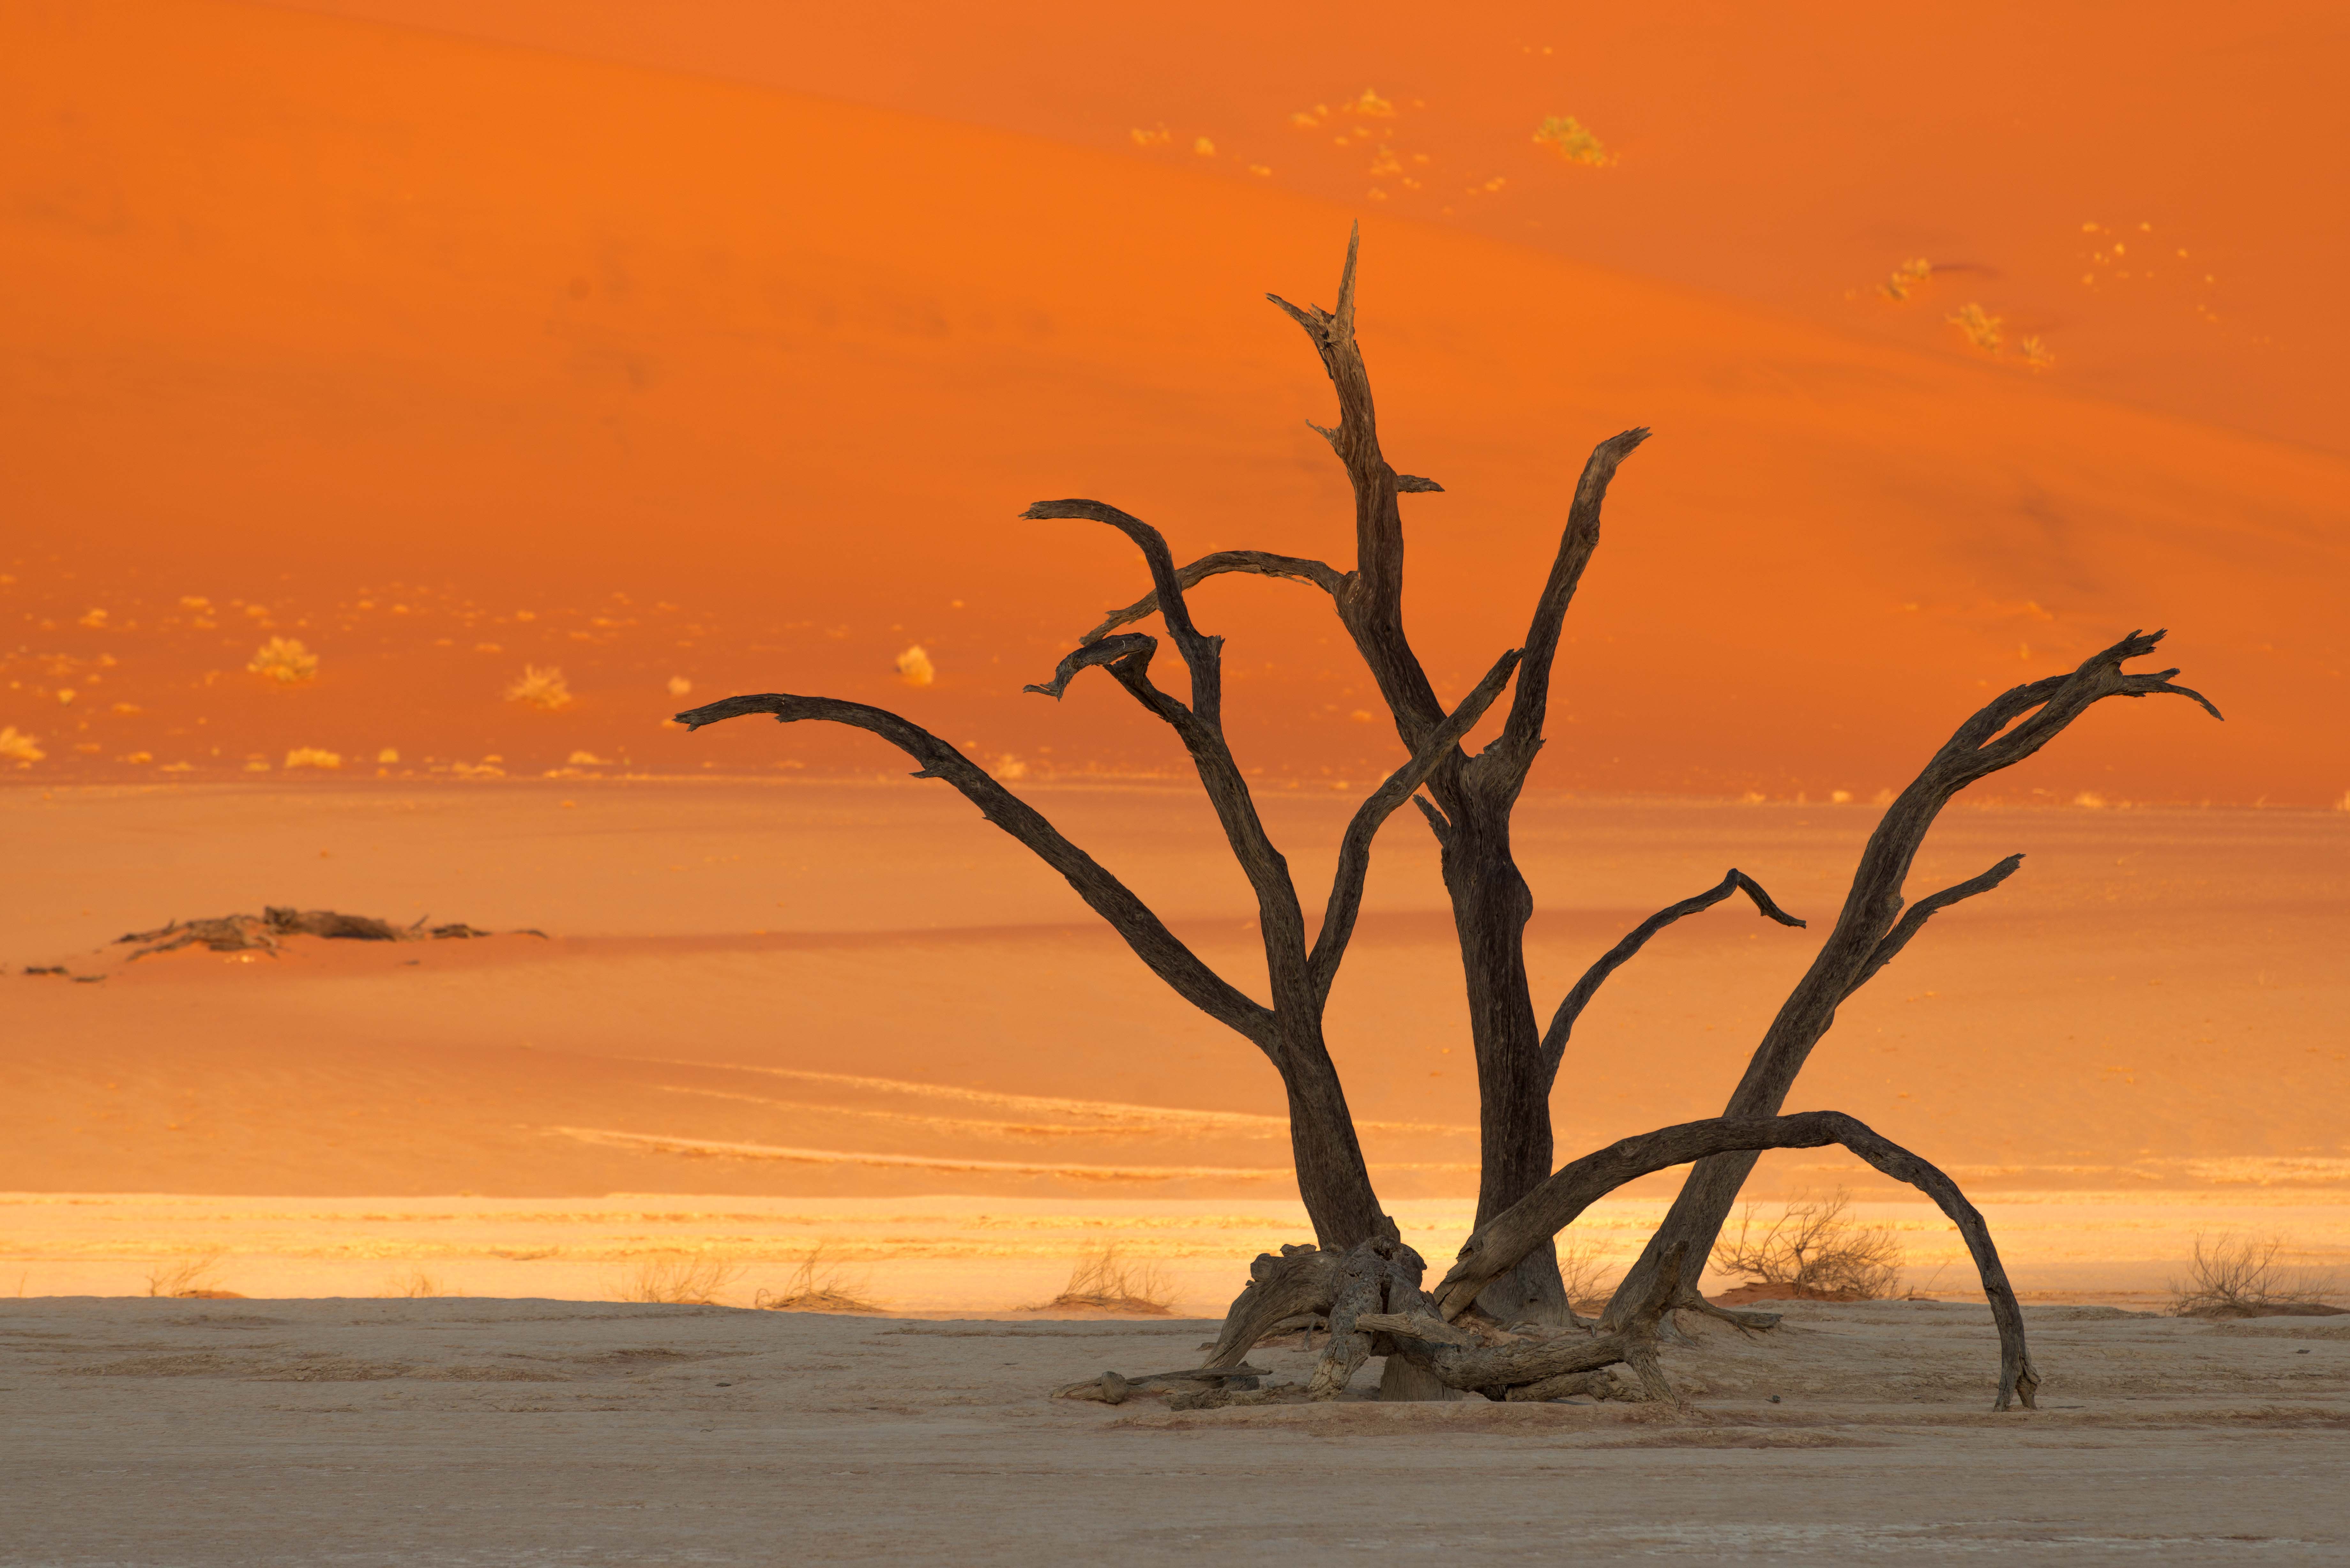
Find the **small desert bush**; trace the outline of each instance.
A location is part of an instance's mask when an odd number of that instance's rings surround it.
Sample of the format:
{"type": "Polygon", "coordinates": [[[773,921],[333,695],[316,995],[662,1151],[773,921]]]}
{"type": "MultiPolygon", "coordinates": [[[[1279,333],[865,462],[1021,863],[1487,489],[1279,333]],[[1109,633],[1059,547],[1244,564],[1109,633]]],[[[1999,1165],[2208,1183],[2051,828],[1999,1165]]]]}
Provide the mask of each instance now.
{"type": "Polygon", "coordinates": [[[0,727],[0,759],[14,761],[24,766],[43,760],[46,754],[39,747],[36,737],[18,731],[12,725],[0,727]]]}
{"type": "Polygon", "coordinates": [[[1915,290],[1930,279],[1933,269],[1930,261],[1925,258],[1909,258],[1897,265],[1881,286],[1883,294],[1896,301],[1907,301],[1915,290]]]}
{"type": "Polygon", "coordinates": [[[1061,1294],[1029,1310],[1082,1309],[1115,1311],[1141,1315],[1172,1316],[1170,1286],[1156,1265],[1132,1263],[1119,1256],[1118,1247],[1110,1246],[1096,1256],[1077,1261],[1061,1294]]]}
{"type": "Polygon", "coordinates": [[[846,1314],[881,1312],[882,1305],[861,1293],[870,1286],[863,1278],[853,1278],[837,1260],[827,1256],[827,1246],[821,1243],[803,1257],[784,1292],[772,1293],[763,1288],[754,1293],[754,1306],[765,1310],[846,1314]]]}
{"type": "Polygon", "coordinates": [[[1591,167],[1607,167],[1617,161],[1607,151],[1595,134],[1586,128],[1574,116],[1554,116],[1544,119],[1532,138],[1535,143],[1552,147],[1563,160],[1570,163],[1591,167]]]}
{"type": "Polygon", "coordinates": [[[2319,1304],[2334,1282],[2279,1261],[2285,1245],[2281,1238],[2250,1236],[2224,1231],[2213,1236],[2197,1235],[2187,1275],[2169,1280],[2173,1314],[2182,1316],[2241,1316],[2276,1309],[2319,1304]]]}
{"type": "Polygon", "coordinates": [[[159,1264],[147,1273],[147,1294],[151,1297],[181,1297],[217,1289],[216,1279],[224,1250],[213,1247],[175,1262],[159,1264]]]}
{"type": "Polygon", "coordinates": [[[1614,1283],[1607,1279],[1610,1271],[1596,1252],[1586,1251],[1571,1242],[1559,1246],[1558,1262],[1566,1301],[1572,1308],[1603,1303],[1613,1294],[1614,1283]]]}
{"type": "Polygon", "coordinates": [[[705,1254],[665,1254],[639,1260],[625,1269],[615,1284],[616,1301],[680,1304],[712,1304],[716,1297],[740,1272],[739,1264],[705,1254]]]}
{"type": "Polygon", "coordinates": [[[338,753],[320,748],[311,747],[297,747],[288,751],[284,766],[289,770],[306,768],[322,770],[338,770],[342,764],[342,759],[338,753]]]}
{"type": "Polygon", "coordinates": [[[907,684],[918,687],[926,687],[934,683],[936,676],[935,665],[924,648],[917,644],[908,648],[897,657],[894,666],[898,674],[907,684]]]}
{"type": "Polygon", "coordinates": [[[378,1293],[380,1298],[433,1298],[448,1295],[461,1295],[464,1293],[448,1290],[442,1282],[420,1268],[412,1268],[403,1273],[395,1273],[388,1277],[383,1287],[378,1293]]]}
{"type": "Polygon", "coordinates": [[[574,700],[560,667],[540,667],[526,664],[523,676],[508,686],[505,695],[507,700],[551,711],[568,706],[574,700]]]}
{"type": "Polygon", "coordinates": [[[1787,1286],[1803,1293],[1874,1301],[1892,1296],[1898,1285],[1900,1249],[1891,1226],[1864,1226],[1849,1218],[1850,1194],[1841,1189],[1824,1199],[1803,1199],[1784,1206],[1779,1218],[1758,1223],[1752,1203],[1743,1207],[1735,1235],[1725,1232],[1711,1253],[1715,1269],[1762,1283],[1787,1286]]]}
{"type": "Polygon", "coordinates": [[[298,684],[315,679],[320,660],[298,640],[275,636],[256,651],[247,667],[249,670],[282,684],[298,684]]]}
{"type": "Polygon", "coordinates": [[[1987,352],[1996,353],[2003,342],[2002,318],[1991,314],[1980,304],[1970,302],[1961,306],[1946,318],[1949,323],[1955,326],[1972,346],[1987,352]]]}

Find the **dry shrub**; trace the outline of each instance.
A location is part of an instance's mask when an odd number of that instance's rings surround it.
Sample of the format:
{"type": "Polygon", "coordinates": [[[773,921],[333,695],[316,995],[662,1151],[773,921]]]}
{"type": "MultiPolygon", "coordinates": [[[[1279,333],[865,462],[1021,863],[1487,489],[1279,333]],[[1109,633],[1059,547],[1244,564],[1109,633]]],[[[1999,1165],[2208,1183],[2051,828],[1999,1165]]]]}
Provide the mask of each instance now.
{"type": "Polygon", "coordinates": [[[716,1295],[740,1273],[739,1264],[705,1254],[668,1254],[641,1259],[625,1270],[615,1283],[615,1299],[623,1302],[654,1303],[674,1304],[713,1304],[716,1295]]]}
{"type": "Polygon", "coordinates": [[[1778,1218],[1758,1225],[1752,1202],[1743,1207],[1735,1236],[1725,1233],[1712,1251],[1712,1266],[1724,1272],[1741,1274],[1756,1282],[1788,1287],[1800,1293],[1855,1300],[1877,1300],[1890,1297],[1898,1286],[1900,1251],[1891,1226],[1862,1226],[1848,1217],[1850,1195],[1841,1188],[1825,1199],[1803,1199],[1786,1205],[1778,1218]]]}
{"type": "Polygon", "coordinates": [[[149,1297],[203,1297],[234,1294],[219,1290],[216,1281],[224,1249],[211,1248],[174,1263],[159,1264],[147,1273],[149,1297]]]}
{"type": "Polygon", "coordinates": [[[2285,1244],[2281,1237],[2252,1237],[2224,1231],[2213,1236],[2197,1235],[2187,1276],[2168,1281],[2175,1315],[2220,1317],[2248,1316],[2320,1305],[2334,1282],[2279,1262],[2285,1244]]]}
{"type": "Polygon", "coordinates": [[[1603,1307],[1613,1293],[1616,1282],[1608,1277],[1611,1272],[1598,1255],[1570,1242],[1558,1247],[1558,1262],[1566,1301],[1571,1308],[1603,1307]]]}
{"type": "Polygon", "coordinates": [[[340,769],[343,758],[338,753],[322,748],[311,747],[297,747],[288,751],[284,766],[289,770],[308,768],[331,771],[340,769]]]}
{"type": "Polygon", "coordinates": [[[878,1313],[887,1309],[860,1293],[870,1288],[867,1279],[851,1276],[837,1259],[827,1257],[827,1245],[820,1243],[803,1257],[785,1292],[772,1294],[763,1288],[754,1293],[754,1306],[765,1310],[845,1314],[878,1313]]]}
{"type": "Polygon", "coordinates": [[[320,660],[297,639],[274,637],[258,649],[247,667],[249,670],[282,684],[299,684],[315,679],[320,660]]]}
{"type": "Polygon", "coordinates": [[[13,725],[0,727],[0,758],[16,762],[26,766],[44,759],[46,754],[41,749],[36,736],[17,731],[13,725]]]}
{"type": "Polygon", "coordinates": [[[463,1295],[463,1292],[448,1290],[442,1282],[420,1268],[412,1268],[404,1273],[395,1273],[387,1277],[384,1287],[378,1293],[380,1297],[394,1298],[433,1298],[447,1295],[463,1295]]]}
{"type": "Polygon", "coordinates": [[[560,667],[540,667],[526,664],[523,676],[508,686],[505,693],[507,700],[551,711],[568,706],[574,700],[560,667]]]}
{"type": "Polygon", "coordinates": [[[1139,1315],[1173,1316],[1170,1286],[1157,1265],[1131,1263],[1120,1257],[1117,1246],[1110,1246],[1097,1256],[1077,1262],[1062,1293],[1053,1300],[1027,1309],[1037,1311],[1062,1309],[1107,1310],[1139,1315]]]}

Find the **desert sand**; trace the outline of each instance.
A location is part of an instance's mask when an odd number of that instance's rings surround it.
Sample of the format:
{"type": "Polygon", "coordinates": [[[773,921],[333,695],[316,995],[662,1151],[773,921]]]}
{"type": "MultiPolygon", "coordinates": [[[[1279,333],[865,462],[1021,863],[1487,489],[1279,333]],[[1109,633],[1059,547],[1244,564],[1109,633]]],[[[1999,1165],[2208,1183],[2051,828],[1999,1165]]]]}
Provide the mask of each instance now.
{"type": "MultiPolygon", "coordinates": [[[[743,1266],[740,1300],[820,1243],[865,1270],[886,1302],[920,1311],[1000,1311],[1049,1296],[1075,1258],[1113,1241],[1167,1270],[1186,1311],[1220,1311],[1254,1252],[1302,1237],[1277,1081],[1261,1056],[1166,993],[1060,883],[941,784],[567,780],[66,788],[0,792],[0,829],[48,902],[0,908],[9,1040],[0,1075],[0,1291],[135,1293],[156,1264],[222,1250],[223,1285],[252,1294],[374,1293],[404,1269],[477,1294],[597,1295],[638,1255],[711,1250],[743,1266]],[[292,937],[279,955],[187,949],[133,961],[120,933],[274,903],[546,933],[393,945],[292,937]]],[[[1938,887],[2022,849],[2025,867],[1996,894],[1951,912],[1848,1007],[1806,1071],[1793,1107],[1845,1109],[1950,1169],[1987,1209],[2023,1292],[2154,1305],[2203,1231],[2285,1234],[2311,1268],[2350,1262],[2350,1158],[2337,1114],[2349,1090],[2342,812],[2070,809],[1955,810],[1920,859],[1916,882],[1938,887]]],[[[1335,994],[1333,1044],[1383,1194],[1427,1257],[1448,1258],[1468,1231],[1477,1140],[1449,922],[1425,830],[1399,820],[1381,836],[1362,938],[1335,994]]],[[[1646,912],[1743,867],[1797,915],[1824,916],[1877,812],[1867,805],[1591,801],[1531,796],[1518,839],[1541,909],[1530,947],[1538,992],[1552,996],[1646,912]]],[[[1555,1098],[1562,1151],[1717,1111],[1758,1033],[1819,940],[1726,906],[1675,928],[1612,981],[1576,1033],[1581,1089],[1555,1098]]],[[[1243,984],[1259,982],[1247,897],[1194,801],[1168,787],[1045,784],[1032,796],[1243,984]]],[[[1969,1270],[1939,1212],[1834,1150],[1766,1157],[1754,1189],[1764,1200],[1842,1185],[1902,1235],[1913,1282],[1963,1290],[1969,1270]]],[[[1321,876],[1352,798],[1326,789],[1270,792],[1267,821],[1308,887],[1321,876]]],[[[1675,1187],[1669,1173],[1630,1187],[1570,1238],[1602,1260],[1621,1259],[1675,1187]]]]}
{"type": "MultiPolygon", "coordinates": [[[[1202,5],[1146,16],[1058,1],[974,10],[416,0],[0,4],[0,1563],[1350,1560],[1369,1553],[1818,1562],[1987,1552],[2046,1560],[2339,1561],[2345,1322],[2153,1317],[2201,1237],[2279,1237],[2298,1279],[2350,1265],[2350,691],[2338,646],[2350,482],[2341,428],[2340,28],[2293,4],[2119,14],[2000,4],[1968,17],[1829,6],[1579,18],[1504,5],[1430,39],[1419,16],[1202,5]],[[1690,1408],[1461,1403],[1186,1412],[1050,1401],[1073,1378],[1186,1366],[1255,1251],[1305,1238],[1273,1072],[1157,985],[1055,877],[868,737],[739,722],[689,735],[669,715],[730,692],[814,691],[899,708],[1029,794],[1245,990],[1262,983],[1249,902],[1168,738],[1092,680],[1056,703],[1024,691],[1144,575],[1106,533],[1014,521],[1038,497],[1097,495],[1162,525],[1180,557],[1245,545],[1351,564],[1351,498],[1319,437],[1326,378],[1263,291],[1328,304],[1346,234],[1362,221],[1361,325],[1390,458],[1444,488],[1409,496],[1413,637],[1448,696],[1519,638],[1585,452],[1645,424],[1566,628],[1544,759],[1517,822],[1539,1007],[1645,914],[1744,869],[1811,929],[1723,906],[1660,937],[1582,1019],[1555,1114],[1566,1151],[1713,1111],[1824,929],[1881,803],[1985,699],[2147,626],[2219,708],[2114,702],[1950,810],[1915,869],[1913,895],[2023,851],[2020,876],[1951,911],[1842,1012],[1789,1106],[1848,1111],[1950,1170],[1981,1204],[2032,1317],[2043,1408],[1994,1417],[1986,1312],[1940,1213],[1834,1151],[1765,1158],[1758,1200],[1850,1189],[1858,1220],[1892,1228],[1914,1302],[1795,1307],[1761,1340],[1698,1324],[1667,1358],[1690,1408]],[[135,954],[122,934],[275,906],[472,927],[485,937],[135,954]],[[1050,1298],[1112,1246],[1177,1316],[1070,1319],[1050,1298]],[[743,1310],[816,1262],[884,1312],[845,1318],[743,1310]],[[692,1263],[714,1304],[617,1304],[652,1268],[692,1263]]],[[[1476,1115],[1450,920],[1426,833],[1407,818],[1385,833],[1331,1034],[1379,1191],[1409,1241],[1440,1266],[1471,1226],[1476,1115]]],[[[1309,887],[1398,742],[1317,590],[1221,578],[1194,605],[1226,651],[1232,736],[1274,833],[1309,887]]],[[[1597,1205],[1565,1240],[1596,1281],[1631,1256],[1675,1187],[1666,1173],[1597,1205]]]]}
{"type": "MultiPolygon", "coordinates": [[[[1979,1304],[1791,1305],[1785,1324],[1755,1343],[1708,1324],[1665,1362],[1699,1409],[1597,1404],[1338,1404],[1173,1413],[1153,1398],[1115,1407],[1046,1399],[1042,1390],[1112,1367],[1137,1374],[1190,1367],[1212,1323],[889,1321],[702,1308],[522,1301],[51,1301],[0,1302],[11,1438],[0,1463],[10,1514],[0,1562],[29,1563],[1031,1562],[1343,1562],[1469,1552],[1488,1562],[1866,1563],[1998,1558],[2020,1562],[2338,1563],[2350,1548],[2339,1483],[2350,1417],[2350,1332],[2341,1321],[2268,1320],[2217,1326],[2085,1306],[2029,1309],[2033,1351],[2048,1379],[2036,1412],[1990,1413],[1995,1341],[1979,1304]]],[[[1295,1379],[1310,1360],[1301,1348],[1260,1348],[1251,1363],[1295,1379]]]]}

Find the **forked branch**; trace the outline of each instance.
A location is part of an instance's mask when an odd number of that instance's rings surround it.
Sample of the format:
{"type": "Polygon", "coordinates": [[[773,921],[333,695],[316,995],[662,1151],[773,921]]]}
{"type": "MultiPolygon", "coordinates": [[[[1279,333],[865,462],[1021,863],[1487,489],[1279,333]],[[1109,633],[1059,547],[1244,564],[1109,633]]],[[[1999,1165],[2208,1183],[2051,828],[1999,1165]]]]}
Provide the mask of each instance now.
{"type": "Polygon", "coordinates": [[[679,713],[675,719],[691,730],[730,719],[765,712],[784,723],[816,721],[844,724],[871,732],[922,764],[914,777],[943,779],[980,808],[983,815],[1061,874],[1085,901],[1112,926],[1139,959],[1185,1000],[1273,1054],[1276,1047],[1274,1014],[1222,978],[1194,953],[1122,882],[1060,833],[1050,822],[951,745],[911,722],[885,710],[837,699],[781,694],[735,696],[679,713]]]}
{"type": "Polygon", "coordinates": [[[1595,961],[1564,998],[1544,1036],[1541,1046],[1544,1080],[1555,1079],[1576,1020],[1607,978],[1643,948],[1648,940],[1668,925],[1712,907],[1738,891],[1745,891],[1762,916],[1787,927],[1803,928],[1807,922],[1784,912],[1753,879],[1733,867],[1714,888],[1660,910],[1642,922],[1606,954],[1595,961]]]}
{"type": "MultiPolygon", "coordinates": [[[[1728,1117],[1682,1124],[1626,1139],[1564,1166],[1521,1201],[1478,1228],[1462,1246],[1455,1264],[1431,1293],[1448,1321],[1472,1304],[1480,1292],[1570,1223],[1596,1200],[1641,1175],[1724,1153],[1841,1145],[1874,1168],[1928,1194],[1957,1227],[1971,1251],[2002,1339],[2002,1373],[1995,1409],[2007,1409],[2016,1398],[2031,1408],[2039,1379],[2028,1355],[2020,1308],[1983,1218],[1948,1175],[1850,1116],[1831,1111],[1781,1116],[1728,1117]]],[[[1653,1272],[1641,1284],[1642,1300],[1658,1289],[1653,1272]]]]}

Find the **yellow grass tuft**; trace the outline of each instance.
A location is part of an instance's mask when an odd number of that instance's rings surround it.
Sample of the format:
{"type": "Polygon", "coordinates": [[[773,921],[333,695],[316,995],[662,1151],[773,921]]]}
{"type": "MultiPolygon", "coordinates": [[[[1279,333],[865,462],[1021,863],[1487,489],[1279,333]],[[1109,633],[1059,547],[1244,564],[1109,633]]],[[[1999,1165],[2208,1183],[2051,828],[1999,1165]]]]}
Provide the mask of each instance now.
{"type": "Polygon", "coordinates": [[[846,1314],[868,1314],[884,1311],[884,1306],[861,1293],[870,1286],[863,1278],[852,1278],[837,1262],[826,1256],[827,1245],[821,1243],[804,1256],[785,1291],[772,1294],[763,1288],[754,1293],[754,1306],[764,1310],[846,1314]]]}
{"type": "Polygon", "coordinates": [[[936,676],[935,666],[925,649],[919,643],[901,652],[895,660],[896,672],[908,685],[926,688],[934,682],[936,676]]]}
{"type": "Polygon", "coordinates": [[[23,767],[42,760],[47,754],[41,750],[36,737],[18,731],[12,725],[0,727],[0,758],[15,762],[23,767]]]}
{"type": "Polygon", "coordinates": [[[524,675],[506,689],[506,700],[552,711],[568,706],[574,700],[560,668],[526,665],[524,675]]]}
{"type": "Polygon", "coordinates": [[[1077,1262],[1062,1293],[1053,1300],[1028,1309],[1037,1311],[1066,1309],[1112,1311],[1137,1315],[1172,1316],[1169,1285],[1157,1265],[1129,1263],[1119,1256],[1118,1248],[1111,1245],[1096,1257],[1077,1262]]]}
{"type": "Polygon", "coordinates": [[[256,651],[247,667],[249,670],[285,685],[304,683],[315,680],[320,660],[298,640],[274,636],[256,651]]]}
{"type": "Polygon", "coordinates": [[[288,751],[284,765],[287,769],[309,768],[328,771],[338,770],[343,763],[339,753],[315,747],[297,747],[288,751]]]}
{"type": "Polygon", "coordinates": [[[712,1304],[718,1293],[731,1283],[740,1272],[739,1264],[704,1254],[665,1254],[642,1259],[625,1269],[615,1282],[615,1300],[677,1304],[712,1304]]]}

